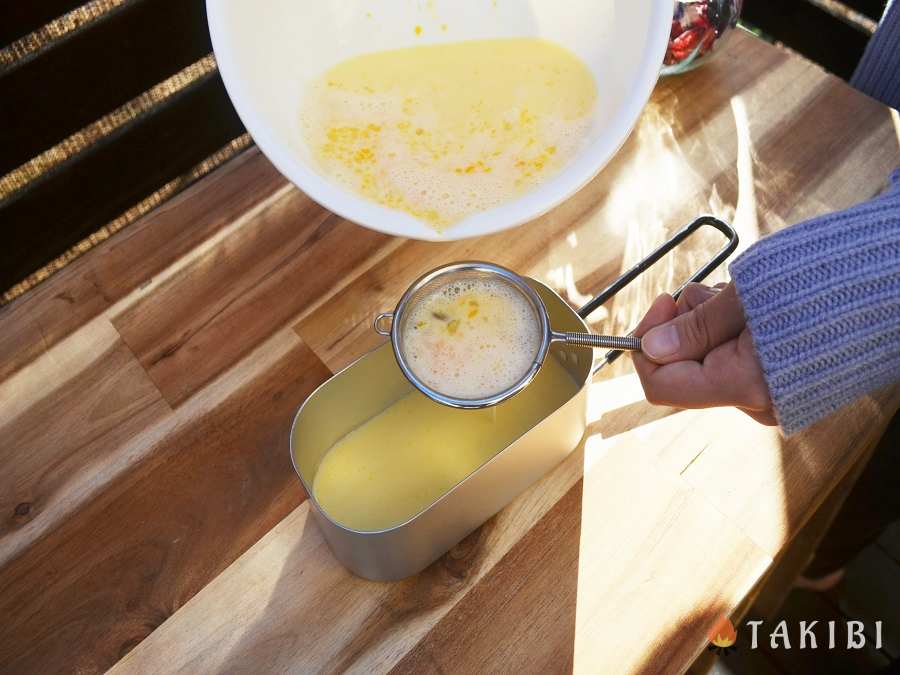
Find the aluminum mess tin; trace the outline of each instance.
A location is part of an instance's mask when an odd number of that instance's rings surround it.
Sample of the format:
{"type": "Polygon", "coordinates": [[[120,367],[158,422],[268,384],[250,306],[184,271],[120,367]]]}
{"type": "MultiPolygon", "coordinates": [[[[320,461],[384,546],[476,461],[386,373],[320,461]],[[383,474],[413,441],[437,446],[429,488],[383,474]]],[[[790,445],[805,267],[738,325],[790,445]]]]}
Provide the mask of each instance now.
{"type": "MultiPolygon", "coordinates": [[[[522,434],[417,515],[402,524],[379,531],[356,531],[333,521],[317,501],[312,488],[320,460],[337,441],[413,390],[396,361],[389,341],[360,358],[321,385],[298,409],[291,431],[290,446],[293,464],[309,497],[316,520],[336,558],[357,575],[371,580],[397,580],[420,572],[563,460],[579,443],[586,426],[587,392],[592,373],[593,351],[556,343],[549,353],[571,374],[578,391],[560,407],[545,410],[539,418],[522,421],[522,434]]],[[[587,325],[567,303],[550,288],[534,279],[525,280],[544,300],[553,325],[564,331],[588,331],[587,325]]]]}
{"type": "MultiPolygon", "coordinates": [[[[300,406],[292,425],[290,446],[293,464],[308,494],[316,519],[337,559],[357,575],[374,580],[397,580],[421,571],[559,463],[578,445],[586,427],[588,385],[595,370],[621,356],[622,351],[609,351],[594,369],[594,351],[556,342],[549,352],[570,373],[578,389],[563,405],[547,410],[537,419],[523,421],[521,435],[416,516],[392,528],[376,531],[355,531],[332,520],[316,500],[312,488],[320,460],[338,440],[391,405],[414,389],[397,364],[390,341],[365,355],[324,383],[300,406]]],[[[542,297],[552,326],[564,332],[590,332],[583,319],[705,226],[714,228],[727,238],[724,246],[672,294],[677,298],[688,283],[702,281],[737,249],[739,237],[730,225],[712,215],[701,215],[685,226],[576,311],[549,287],[533,279],[525,280],[542,297]]]]}

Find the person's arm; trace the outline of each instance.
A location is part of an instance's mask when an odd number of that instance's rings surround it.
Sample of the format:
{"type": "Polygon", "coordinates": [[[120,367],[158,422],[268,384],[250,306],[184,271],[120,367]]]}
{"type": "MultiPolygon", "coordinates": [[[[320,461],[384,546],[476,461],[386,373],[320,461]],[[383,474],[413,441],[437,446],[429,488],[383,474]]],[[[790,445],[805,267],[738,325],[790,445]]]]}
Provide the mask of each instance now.
{"type": "Polygon", "coordinates": [[[900,0],[893,0],[887,6],[882,19],[874,35],[868,44],[851,80],[854,87],[891,107],[900,108],[900,0]]]}
{"type": "Polygon", "coordinates": [[[900,381],[900,171],[896,171],[889,191],[872,201],[787,228],[756,243],[729,266],[734,282],[720,290],[693,285],[677,304],[668,296],[659,297],[635,333],[642,336],[644,352],[633,358],[649,401],[682,407],[738,406],[763,423],[779,422],[786,433],[796,432],[854,399],[884,385],[900,381]]]}

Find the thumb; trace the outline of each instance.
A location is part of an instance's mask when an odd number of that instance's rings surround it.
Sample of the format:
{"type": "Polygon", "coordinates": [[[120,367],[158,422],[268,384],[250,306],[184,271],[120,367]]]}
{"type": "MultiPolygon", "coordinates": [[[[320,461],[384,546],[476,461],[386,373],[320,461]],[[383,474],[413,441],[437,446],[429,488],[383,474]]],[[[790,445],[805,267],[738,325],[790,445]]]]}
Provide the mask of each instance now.
{"type": "Polygon", "coordinates": [[[645,356],[658,363],[669,363],[688,360],[702,360],[709,351],[723,343],[738,336],[744,327],[745,321],[742,307],[733,284],[729,284],[719,293],[685,313],[662,325],[652,328],[642,337],[642,350],[645,356]]]}

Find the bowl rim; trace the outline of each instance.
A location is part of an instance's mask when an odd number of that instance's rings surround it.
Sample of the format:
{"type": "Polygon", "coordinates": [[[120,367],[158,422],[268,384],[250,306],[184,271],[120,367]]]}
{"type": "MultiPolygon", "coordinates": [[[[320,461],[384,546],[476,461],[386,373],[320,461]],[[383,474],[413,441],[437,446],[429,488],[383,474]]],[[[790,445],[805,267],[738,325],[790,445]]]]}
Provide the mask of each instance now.
{"type": "Polygon", "coordinates": [[[536,219],[567,200],[598,175],[630,136],[659,79],[671,23],[670,0],[653,0],[650,10],[650,37],[630,89],[631,93],[606,123],[604,133],[538,190],[532,190],[513,200],[483,212],[472,215],[442,231],[436,231],[412,215],[379,205],[340,186],[298,160],[254,105],[239,76],[240,64],[234,50],[229,48],[225,26],[229,0],[206,0],[207,16],[214,55],[227,93],[248,133],[265,156],[286,179],[323,207],[343,218],[369,229],[390,235],[427,241],[446,242],[497,233],[536,219]],[[409,218],[420,225],[414,232],[409,218]]]}

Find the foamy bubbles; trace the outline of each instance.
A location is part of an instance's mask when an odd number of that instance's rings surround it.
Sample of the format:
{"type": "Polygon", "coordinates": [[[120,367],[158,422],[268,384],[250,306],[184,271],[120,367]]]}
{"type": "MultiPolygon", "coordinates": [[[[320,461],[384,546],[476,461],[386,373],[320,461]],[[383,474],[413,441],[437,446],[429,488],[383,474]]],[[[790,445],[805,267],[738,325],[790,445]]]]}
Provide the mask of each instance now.
{"type": "Polygon", "coordinates": [[[402,351],[411,370],[418,379],[432,389],[449,397],[470,400],[485,398],[507,390],[519,382],[536,361],[541,343],[540,322],[528,300],[514,287],[499,279],[468,279],[448,283],[429,292],[408,308],[402,329],[402,351]]]}
{"type": "Polygon", "coordinates": [[[592,122],[597,92],[591,72],[574,54],[548,41],[525,38],[433,45],[361,55],[336,65],[309,86],[300,115],[305,139],[322,173],[374,202],[412,214],[440,230],[472,214],[496,207],[517,197],[552,177],[580,151],[592,122]]]}

